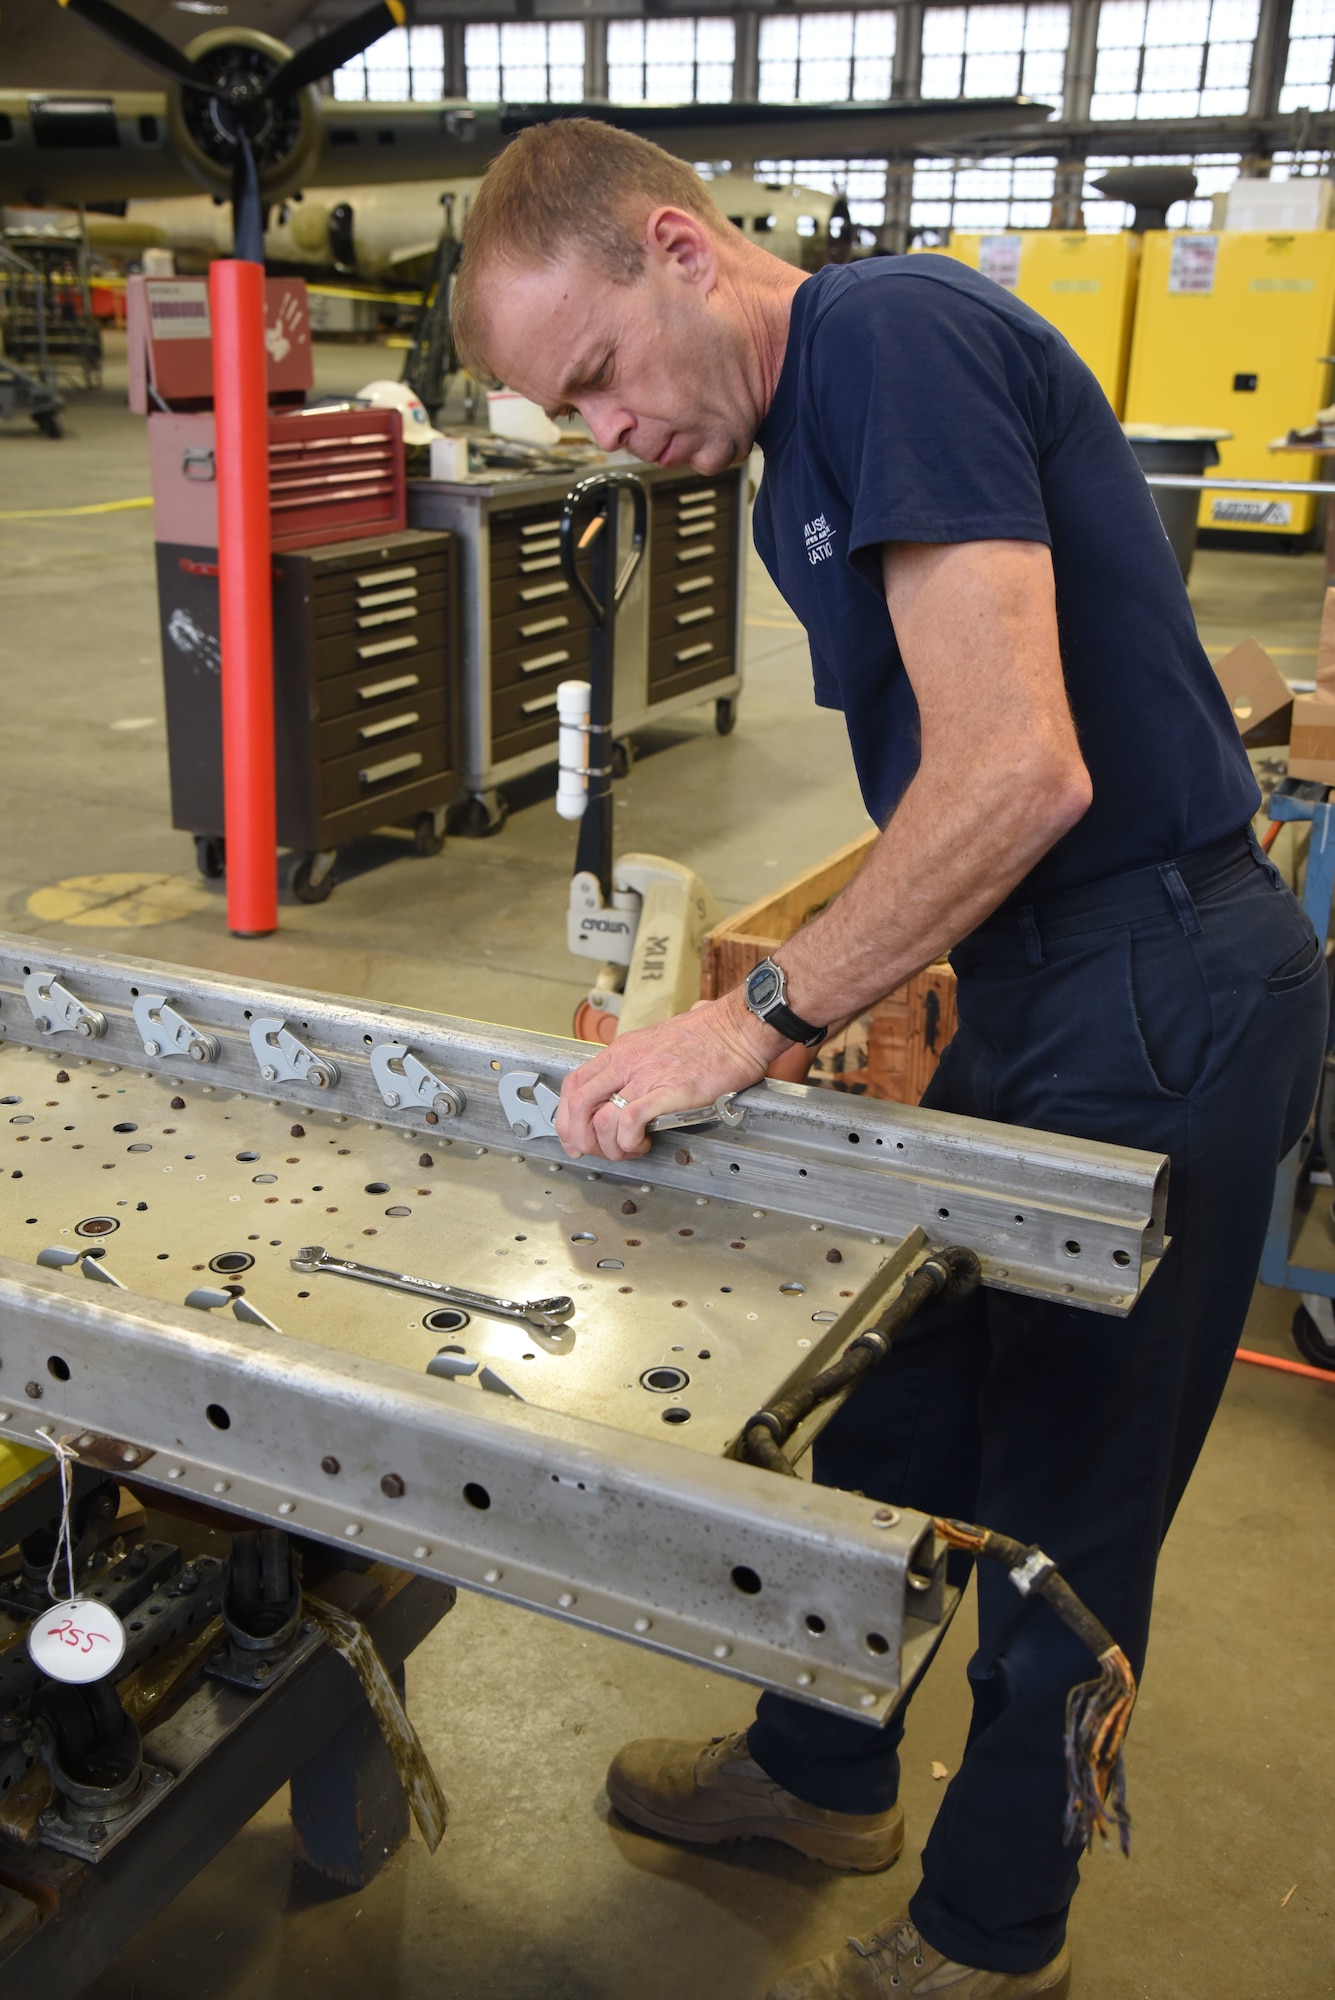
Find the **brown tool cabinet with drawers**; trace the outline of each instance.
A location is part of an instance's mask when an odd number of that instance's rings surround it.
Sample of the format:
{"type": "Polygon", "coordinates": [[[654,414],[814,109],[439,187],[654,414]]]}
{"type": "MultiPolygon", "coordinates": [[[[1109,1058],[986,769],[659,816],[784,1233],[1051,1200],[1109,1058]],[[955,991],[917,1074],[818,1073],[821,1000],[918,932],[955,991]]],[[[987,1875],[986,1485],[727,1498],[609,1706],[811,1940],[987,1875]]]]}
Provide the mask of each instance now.
{"type": "MultiPolygon", "coordinates": [[[[278,843],[299,852],[292,885],[302,900],[323,900],[333,883],[332,858],[339,847],[379,826],[408,825],[420,853],[439,852],[447,810],[458,797],[457,546],[449,533],[410,530],[363,541],[343,542],[274,554],[273,572],[278,843]]],[[[173,823],[194,833],[202,872],[222,872],[223,801],[216,550],[159,542],[157,550],[173,823]]]]}
{"type": "MultiPolygon", "coordinates": [[[[590,620],[562,573],[559,546],[561,507],[567,488],[592,468],[583,464],[567,476],[482,474],[455,483],[409,482],[409,518],[422,526],[448,527],[459,537],[460,567],[464,829],[478,834],[498,830],[507,810],[498,786],[557,760],[557,688],[562,681],[587,675],[590,620]]],[[[613,725],[618,739],[681,709],[713,700],[720,732],[731,730],[741,683],[740,662],[745,546],[745,474],[734,470],[714,479],[637,465],[650,501],[648,550],[618,613],[613,725]]]]}

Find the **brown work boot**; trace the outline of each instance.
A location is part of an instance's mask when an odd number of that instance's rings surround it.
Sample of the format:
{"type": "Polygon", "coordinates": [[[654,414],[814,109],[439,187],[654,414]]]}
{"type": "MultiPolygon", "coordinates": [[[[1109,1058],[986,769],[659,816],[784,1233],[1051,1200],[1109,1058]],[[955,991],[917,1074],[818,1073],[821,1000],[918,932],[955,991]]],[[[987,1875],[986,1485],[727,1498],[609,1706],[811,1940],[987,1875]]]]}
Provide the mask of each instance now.
{"type": "Polygon", "coordinates": [[[623,1820],[675,1840],[696,1843],[721,1843],[759,1837],[776,1840],[834,1868],[854,1872],[878,1872],[897,1860],[903,1843],[903,1813],[899,1805],[874,1815],[850,1815],[809,1805],[778,1786],[749,1756],[745,1731],[706,1742],[647,1738],[624,1747],[612,1762],[606,1781],[609,1800],[623,1820]]]}
{"type": "Polygon", "coordinates": [[[1006,1974],[972,1968],[947,1959],[922,1939],[910,1919],[904,1916],[861,1939],[849,1938],[843,1948],[786,1974],[767,1994],[764,2000],[915,2000],[915,1996],[941,1996],[941,2000],[1041,2000],[1066,2000],[1070,1985],[1070,1955],[1066,1946],[1042,1969],[1029,1974],[1006,1974]]]}

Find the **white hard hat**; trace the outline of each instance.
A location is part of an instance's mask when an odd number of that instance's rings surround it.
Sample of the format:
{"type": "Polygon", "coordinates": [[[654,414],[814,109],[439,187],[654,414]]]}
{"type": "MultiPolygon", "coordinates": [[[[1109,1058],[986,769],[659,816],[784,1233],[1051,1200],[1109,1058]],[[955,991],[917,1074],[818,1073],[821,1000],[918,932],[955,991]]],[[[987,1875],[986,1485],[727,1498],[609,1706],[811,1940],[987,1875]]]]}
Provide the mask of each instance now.
{"type": "Polygon", "coordinates": [[[444,435],[433,427],[426,409],[407,383],[385,379],[370,382],[358,392],[355,400],[372,408],[396,409],[400,412],[404,442],[409,445],[428,445],[444,435]]]}

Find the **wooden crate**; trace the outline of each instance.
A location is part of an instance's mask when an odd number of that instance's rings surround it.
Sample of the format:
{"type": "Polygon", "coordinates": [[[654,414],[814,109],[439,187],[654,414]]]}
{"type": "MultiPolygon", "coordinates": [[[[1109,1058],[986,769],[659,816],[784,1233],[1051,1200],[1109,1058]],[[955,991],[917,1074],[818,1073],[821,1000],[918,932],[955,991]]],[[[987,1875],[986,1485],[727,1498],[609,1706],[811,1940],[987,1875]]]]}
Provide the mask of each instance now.
{"type": "MultiPolygon", "coordinates": [[[[808,1081],[837,1089],[908,1103],[917,1103],[957,1025],[955,979],[949,964],[940,960],[881,1001],[821,1046],[808,1081]]],[[[843,889],[857,871],[877,836],[872,832],[849,844],[774,893],[724,921],[705,937],[701,946],[701,996],[711,999],[739,984],[756,964],[777,949],[843,889]]]]}

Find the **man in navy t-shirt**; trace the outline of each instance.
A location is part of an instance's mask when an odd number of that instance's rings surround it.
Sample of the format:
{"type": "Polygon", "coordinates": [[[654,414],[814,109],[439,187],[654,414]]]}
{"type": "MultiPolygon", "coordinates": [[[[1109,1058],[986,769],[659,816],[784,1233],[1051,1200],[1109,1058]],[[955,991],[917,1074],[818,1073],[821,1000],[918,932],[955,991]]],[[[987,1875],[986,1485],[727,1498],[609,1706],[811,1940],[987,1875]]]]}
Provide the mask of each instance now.
{"type": "MultiPolygon", "coordinates": [[[[657,1028],[623,1036],[566,1080],[557,1126],[569,1152],[622,1159],[645,1151],[647,1121],[754,1081],[786,1050],[869,1006],[947,949],[957,969],[960,1024],[925,1100],[935,1107],[1169,1154],[1169,1254],[1125,1321],[986,1290],[924,1310],[817,1442],[816,1477],[880,1500],[966,1518],[1045,1549],[1141,1670],[1157,1554],[1222,1392],[1258,1266],[1277,1160],[1299,1137],[1312,1106],[1326,1027],[1322,945],[1249,834],[1259,795],[1143,478],[1093,377],[1054,328],[986,279],[936,256],[878,259],[805,278],[723,223],[692,172],[640,140],[582,120],[528,131],[493,166],[471,213],[455,310],[461,351],[552,411],[579,410],[602,447],[710,475],[763,448],[756,545],[811,640],[817,702],[844,710],[863,797],[882,833],[856,881],[740,989],[657,1028]]],[[[1020,2000],[1069,1992],[1067,1917],[1080,1857],[1063,1839],[1065,1697],[1089,1661],[1051,1611],[991,1566],[981,1575],[970,1739],[926,1841],[921,1888],[879,1928],[780,1980],[769,2000],[1020,2000]]],[[[607,1789],[622,1817],[684,1841],[775,1838],[831,1865],[870,1871],[890,1865],[904,1839],[897,1792],[903,1709],[880,1731],[767,1693],[750,1730],[706,1743],[651,1738],[619,1753],[607,1789]]],[[[1151,1986],[1168,1974],[1130,1938],[1122,1977],[1151,1986]]]]}

